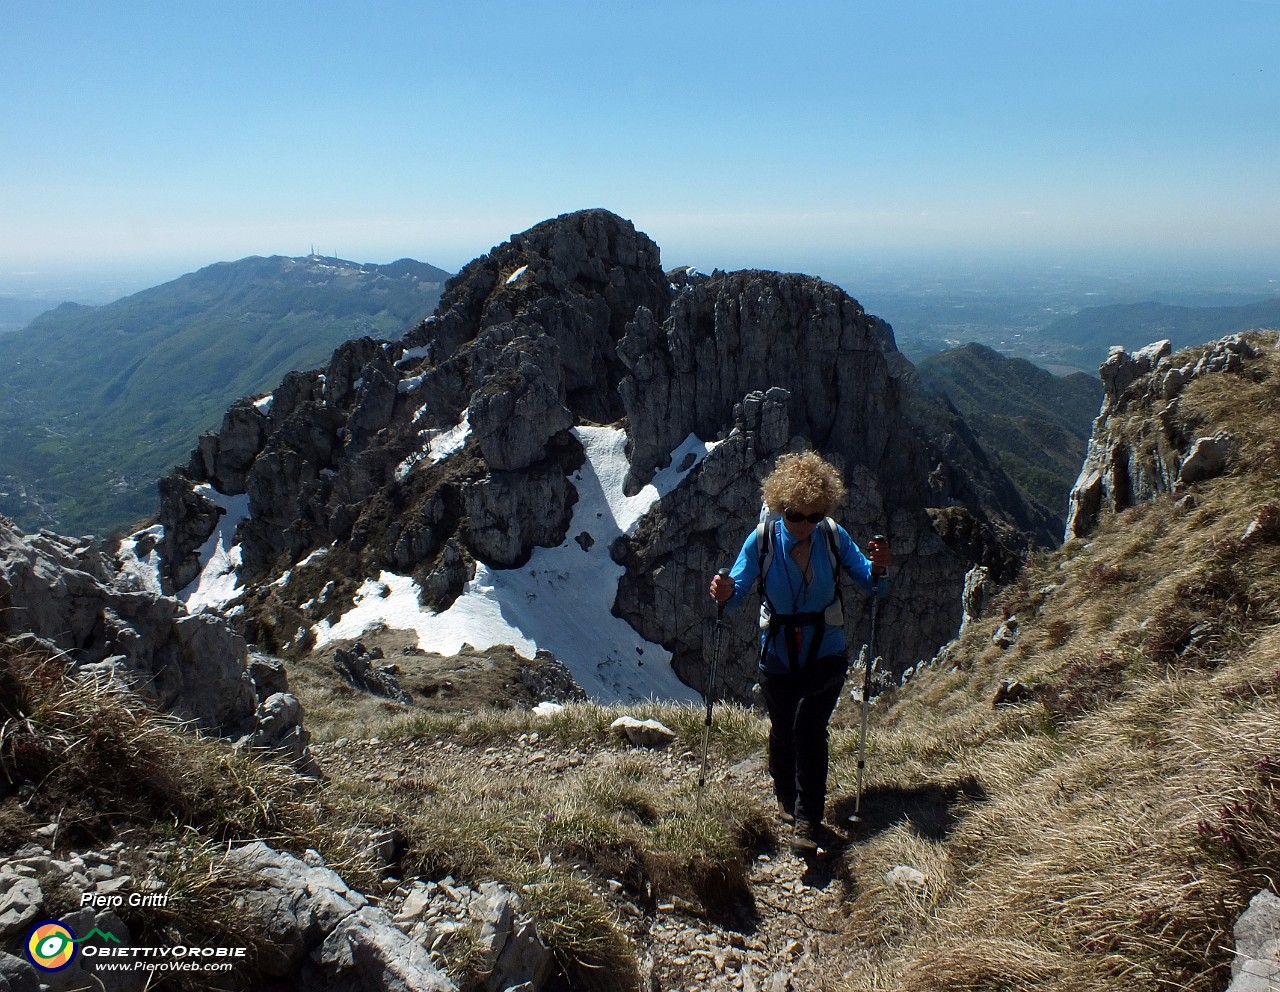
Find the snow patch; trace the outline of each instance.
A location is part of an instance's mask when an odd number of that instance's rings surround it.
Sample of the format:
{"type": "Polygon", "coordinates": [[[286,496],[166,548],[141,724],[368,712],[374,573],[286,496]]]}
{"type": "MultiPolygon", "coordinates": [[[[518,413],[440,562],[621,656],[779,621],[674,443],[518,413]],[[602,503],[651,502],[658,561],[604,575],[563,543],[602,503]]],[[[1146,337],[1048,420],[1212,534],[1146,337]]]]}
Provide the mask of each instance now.
{"type": "Polygon", "coordinates": [[[507,644],[528,659],[540,648],[549,650],[567,666],[578,683],[595,700],[632,702],[650,697],[695,702],[702,698],[674,675],[667,650],[642,638],[627,623],[611,613],[622,568],[611,559],[608,548],[617,537],[634,532],[642,516],[664,494],[670,491],[715,447],[691,435],[672,455],[671,465],[635,496],[625,497],[622,487],[628,472],[625,432],[612,428],[581,427],[574,430],[588,457],[573,479],[579,497],[565,542],[557,548],[536,548],[528,564],[520,569],[494,570],[478,562],[475,577],[449,609],[436,615],[421,608],[418,587],[412,578],[385,572],[361,585],[352,608],[333,625],[323,621],[315,626],[316,649],[338,640],[358,638],[374,627],[415,631],[420,650],[455,655],[466,643],[479,650],[507,644]],[[574,540],[585,533],[591,541],[574,540]]]}
{"type": "Polygon", "coordinates": [[[528,270],[529,266],[526,264],[515,270],[506,280],[506,285],[511,285],[518,281],[521,276],[528,270]]]}
{"type": "Polygon", "coordinates": [[[131,578],[138,589],[158,595],[163,595],[160,575],[162,563],[158,548],[164,537],[164,528],[159,524],[121,539],[117,554],[122,573],[131,578]],[[138,545],[143,537],[150,538],[154,548],[144,557],[138,555],[138,545]]]}
{"type": "Polygon", "coordinates": [[[301,561],[297,563],[296,568],[301,569],[313,563],[329,553],[332,549],[333,545],[320,548],[314,551],[301,561]]]}
{"type": "Polygon", "coordinates": [[[396,364],[399,365],[409,361],[424,358],[429,356],[432,347],[428,345],[406,349],[396,364]]]}
{"type": "MultiPolygon", "coordinates": [[[[394,476],[397,481],[403,481],[417,464],[426,459],[432,464],[438,463],[463,448],[470,433],[469,410],[465,410],[460,422],[452,428],[444,431],[428,429],[420,432],[419,437],[425,441],[423,448],[410,454],[395,470],[394,476]]],[[[427,410],[424,405],[414,417],[414,423],[427,410]]]]}
{"type": "Polygon", "coordinates": [[[397,384],[397,392],[402,395],[406,395],[417,391],[422,385],[426,377],[426,373],[413,377],[400,380],[397,384]]]}
{"type": "Polygon", "coordinates": [[[428,451],[430,461],[434,464],[461,450],[470,434],[469,409],[464,411],[460,422],[452,428],[432,438],[429,444],[428,451]]]}
{"type": "Polygon", "coordinates": [[[193,614],[221,608],[239,596],[242,591],[237,570],[242,562],[241,546],[233,543],[236,530],[241,522],[249,518],[248,495],[226,496],[207,483],[195,486],[195,491],[212,501],[223,511],[213,532],[199,551],[201,573],[194,581],[178,593],[177,598],[185,603],[188,613],[193,614]]]}
{"type": "Polygon", "coordinates": [[[264,415],[269,416],[273,406],[274,398],[274,394],[269,394],[253,402],[254,407],[264,415]]]}

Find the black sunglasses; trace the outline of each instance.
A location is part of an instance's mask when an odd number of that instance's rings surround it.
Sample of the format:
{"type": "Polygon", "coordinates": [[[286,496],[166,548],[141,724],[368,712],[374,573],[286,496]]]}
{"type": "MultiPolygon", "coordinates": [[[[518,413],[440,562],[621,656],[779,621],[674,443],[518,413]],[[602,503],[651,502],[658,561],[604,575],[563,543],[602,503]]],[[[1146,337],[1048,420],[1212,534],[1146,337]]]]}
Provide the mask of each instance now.
{"type": "Polygon", "coordinates": [[[807,522],[816,524],[821,522],[825,517],[825,513],[817,512],[818,513],[805,514],[788,509],[785,513],[786,520],[793,523],[807,522]]]}

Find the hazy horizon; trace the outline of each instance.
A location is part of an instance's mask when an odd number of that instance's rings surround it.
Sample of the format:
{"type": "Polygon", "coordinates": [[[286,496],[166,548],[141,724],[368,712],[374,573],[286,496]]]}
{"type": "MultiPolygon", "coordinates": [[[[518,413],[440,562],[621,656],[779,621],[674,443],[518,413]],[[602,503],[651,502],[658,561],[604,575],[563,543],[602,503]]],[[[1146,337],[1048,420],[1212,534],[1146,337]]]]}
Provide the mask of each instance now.
{"type": "MultiPolygon", "coordinates": [[[[736,265],[733,259],[673,257],[659,240],[664,268],[690,264],[701,270],[752,268],[805,273],[838,284],[857,297],[860,293],[925,295],[934,290],[983,294],[1034,291],[1036,284],[1070,283],[1086,296],[1089,283],[1110,302],[1185,302],[1189,305],[1226,305],[1280,294],[1280,263],[1245,257],[1162,258],[1158,255],[1130,255],[1076,252],[981,255],[974,253],[949,255],[939,252],[831,255],[826,257],[769,259],[767,252],[736,265]]],[[[143,264],[124,262],[92,268],[72,265],[22,271],[0,269],[0,298],[100,305],[163,284],[210,265],[275,254],[306,256],[314,246],[316,253],[360,263],[387,264],[408,256],[452,273],[501,242],[482,246],[459,263],[418,254],[360,258],[309,244],[294,252],[258,251],[234,258],[212,257],[197,261],[194,251],[181,260],[143,264]]]]}

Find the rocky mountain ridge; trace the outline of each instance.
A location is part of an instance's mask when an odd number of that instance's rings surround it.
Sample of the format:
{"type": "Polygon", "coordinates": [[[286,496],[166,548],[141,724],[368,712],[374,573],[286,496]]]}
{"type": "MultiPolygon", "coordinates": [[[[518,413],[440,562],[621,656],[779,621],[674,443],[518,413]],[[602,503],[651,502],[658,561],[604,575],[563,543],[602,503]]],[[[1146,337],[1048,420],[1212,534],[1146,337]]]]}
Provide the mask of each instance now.
{"type": "MultiPolygon", "coordinates": [[[[389,570],[417,580],[424,608],[439,611],[455,601],[480,562],[491,568],[519,568],[536,547],[562,544],[577,496],[570,476],[583,465],[583,446],[569,429],[574,423],[626,423],[630,458],[627,492],[639,491],[691,435],[707,444],[707,456],[621,541],[596,549],[590,531],[574,535],[587,554],[608,554],[627,569],[612,611],[669,652],[681,677],[697,686],[707,644],[706,576],[733,557],[759,511],[759,483],[781,451],[815,446],[844,469],[852,495],[835,514],[861,542],[878,530],[888,533],[902,562],[884,610],[884,652],[899,668],[931,654],[959,626],[962,577],[979,557],[999,558],[1004,569],[1035,537],[1047,542],[1044,512],[1028,506],[955,415],[912,392],[889,328],[837,288],[810,277],[754,272],[670,277],[661,270],[659,247],[620,217],[596,209],[542,223],[471,263],[448,284],[437,313],[397,341],[349,340],[322,371],[291,373],[269,399],[239,401],[227,412],[220,432],[204,436],[189,465],[162,482],[163,570],[166,591],[181,591],[203,567],[200,552],[221,512],[200,486],[229,497],[248,494],[248,516],[235,537],[242,558],[243,630],[270,649],[304,649],[314,623],[338,618],[363,579],[389,570]],[[330,589],[320,617],[273,582],[304,559],[329,547],[330,589]],[[441,447],[449,436],[463,441],[455,450],[441,447]]],[[[730,630],[736,664],[724,685],[740,699],[749,691],[754,618],[739,615],[730,630]]],[[[850,608],[848,624],[856,643],[866,618],[850,608]]]]}
{"type": "Polygon", "coordinates": [[[287,677],[280,662],[253,651],[226,620],[211,613],[189,615],[181,602],[148,588],[127,565],[137,559],[131,554],[122,561],[96,543],[62,537],[48,532],[25,536],[6,518],[0,517],[0,637],[39,647],[52,656],[64,658],[89,692],[95,684],[119,683],[132,687],[157,707],[203,731],[256,747],[277,749],[303,768],[311,766],[297,698],[288,693],[287,677]]]}

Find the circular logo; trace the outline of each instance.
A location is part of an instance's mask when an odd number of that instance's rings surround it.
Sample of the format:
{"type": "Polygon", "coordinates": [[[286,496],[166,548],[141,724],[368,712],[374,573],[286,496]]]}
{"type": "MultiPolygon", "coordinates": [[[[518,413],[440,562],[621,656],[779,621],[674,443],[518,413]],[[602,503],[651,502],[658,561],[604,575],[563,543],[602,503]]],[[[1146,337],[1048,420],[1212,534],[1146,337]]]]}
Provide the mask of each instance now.
{"type": "Polygon", "coordinates": [[[35,966],[46,971],[60,970],[70,964],[76,955],[75,935],[69,928],[59,921],[51,920],[40,924],[31,932],[27,945],[28,955],[35,966]]]}

